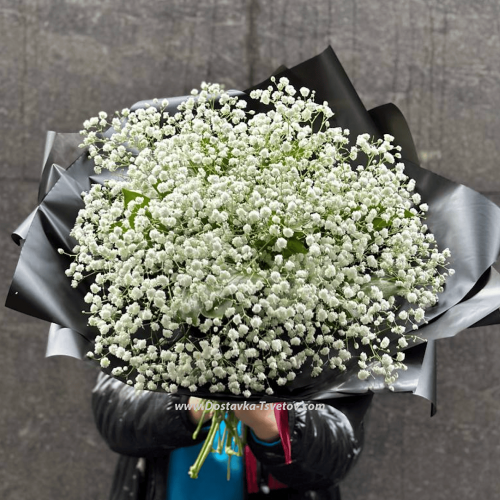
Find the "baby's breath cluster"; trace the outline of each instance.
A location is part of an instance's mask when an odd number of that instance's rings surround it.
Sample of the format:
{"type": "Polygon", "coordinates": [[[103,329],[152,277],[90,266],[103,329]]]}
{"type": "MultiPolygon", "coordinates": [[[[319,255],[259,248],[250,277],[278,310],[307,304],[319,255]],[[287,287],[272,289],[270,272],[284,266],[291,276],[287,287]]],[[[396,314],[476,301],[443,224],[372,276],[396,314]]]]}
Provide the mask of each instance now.
{"type": "Polygon", "coordinates": [[[75,287],[86,278],[92,283],[85,299],[89,306],[89,324],[99,329],[92,354],[106,368],[112,359],[119,362],[112,374],[124,377],[137,388],[173,392],[184,386],[195,392],[201,385],[213,392],[229,391],[234,394],[273,393],[273,387],[288,384],[306,366],[313,378],[326,369],[344,371],[347,365],[357,361],[361,380],[380,374],[391,387],[404,363],[404,350],[425,318],[425,309],[435,304],[445,281],[448,250],[440,252],[422,219],[428,208],[414,191],[416,183],[405,175],[399,151],[390,135],[376,141],[363,134],[350,144],[347,130],[328,126],[333,110],[314,101],[314,92],[302,87],[298,92],[284,77],[267,89],[253,91],[248,99],[229,95],[217,84],[204,84],[172,114],[166,113],[166,102],[134,111],[124,110],[109,123],[105,112],[85,123],[84,140],[97,167],[123,174],[103,185],[96,184],[84,196],[85,208],[80,212],[71,235],[78,241],[68,273],[75,287]],[[246,109],[251,100],[261,101],[270,110],[256,114],[246,109]]]}

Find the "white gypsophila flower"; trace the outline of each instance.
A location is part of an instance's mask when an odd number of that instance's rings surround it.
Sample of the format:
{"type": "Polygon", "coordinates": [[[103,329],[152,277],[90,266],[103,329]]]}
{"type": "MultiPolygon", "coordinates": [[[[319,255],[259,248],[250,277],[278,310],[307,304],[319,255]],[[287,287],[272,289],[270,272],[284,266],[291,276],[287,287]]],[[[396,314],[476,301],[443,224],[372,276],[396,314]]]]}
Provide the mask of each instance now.
{"type": "Polygon", "coordinates": [[[95,184],[83,195],[84,205],[71,232],[78,244],[74,250],[74,261],[66,272],[75,287],[87,279],[93,280],[84,301],[89,305],[89,323],[98,330],[93,356],[108,367],[108,352],[121,361],[122,375],[139,390],[159,387],[170,392],[207,385],[211,392],[228,390],[236,394],[273,393],[269,381],[282,385],[292,381],[309,357],[312,362],[311,376],[318,376],[324,369],[345,370],[352,357],[359,357],[359,377],[382,376],[390,387],[404,366],[402,352],[415,337],[411,330],[425,320],[425,310],[436,304],[447,275],[448,249],[440,252],[422,219],[429,208],[414,191],[416,183],[405,175],[399,151],[388,134],[378,141],[363,133],[350,144],[348,130],[329,126],[332,109],[314,102],[314,93],[303,87],[298,93],[285,78],[265,89],[252,91],[250,98],[270,106],[270,111],[252,114],[245,99],[229,95],[218,84],[204,84],[172,113],[165,112],[166,102],[131,111],[125,108],[108,125],[105,113],[85,122],[84,140],[97,172],[106,169],[117,173],[105,185],[95,184]],[[410,306],[398,311],[395,296],[406,300],[410,306]],[[353,165],[362,151],[369,159],[365,165],[353,165]],[[113,133],[101,135],[110,124],[113,133]],[[318,131],[313,124],[323,123],[318,131]]]}

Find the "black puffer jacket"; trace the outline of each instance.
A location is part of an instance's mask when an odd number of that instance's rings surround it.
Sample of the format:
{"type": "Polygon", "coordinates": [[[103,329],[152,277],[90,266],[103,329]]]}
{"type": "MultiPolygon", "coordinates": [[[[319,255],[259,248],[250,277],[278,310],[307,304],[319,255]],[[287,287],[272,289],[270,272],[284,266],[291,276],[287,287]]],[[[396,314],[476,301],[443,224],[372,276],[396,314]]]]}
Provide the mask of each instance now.
{"type": "MultiPolygon", "coordinates": [[[[192,445],[204,440],[207,433],[200,433],[197,440],[193,441],[192,434],[196,427],[188,418],[187,411],[176,410],[174,404],[188,402],[188,396],[149,392],[136,393],[134,389],[107,375],[100,374],[93,395],[93,409],[97,427],[111,449],[120,454],[110,496],[110,500],[166,500],[166,478],[170,452],[177,448],[192,445]]],[[[263,498],[271,500],[287,499],[294,500],[336,500],[340,498],[338,484],[344,477],[361,451],[362,439],[362,419],[372,397],[367,397],[333,400],[336,407],[326,404],[324,409],[308,410],[296,407],[289,411],[289,419],[292,454],[292,463],[286,466],[281,443],[271,447],[259,445],[248,432],[248,443],[257,460],[259,484],[265,484],[266,474],[271,474],[279,481],[288,485],[287,489],[271,490],[270,494],[247,494],[248,500],[263,498]]]]}

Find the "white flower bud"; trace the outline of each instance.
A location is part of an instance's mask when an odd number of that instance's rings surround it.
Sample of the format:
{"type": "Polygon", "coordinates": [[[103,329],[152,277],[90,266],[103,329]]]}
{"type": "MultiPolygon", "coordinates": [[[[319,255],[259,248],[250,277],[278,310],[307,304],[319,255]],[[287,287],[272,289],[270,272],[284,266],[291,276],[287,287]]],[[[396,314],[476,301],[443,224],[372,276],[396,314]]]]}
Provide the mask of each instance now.
{"type": "Polygon", "coordinates": [[[388,338],[386,337],[385,336],[381,342],[380,346],[382,349],[386,349],[389,345],[390,342],[388,338]]]}

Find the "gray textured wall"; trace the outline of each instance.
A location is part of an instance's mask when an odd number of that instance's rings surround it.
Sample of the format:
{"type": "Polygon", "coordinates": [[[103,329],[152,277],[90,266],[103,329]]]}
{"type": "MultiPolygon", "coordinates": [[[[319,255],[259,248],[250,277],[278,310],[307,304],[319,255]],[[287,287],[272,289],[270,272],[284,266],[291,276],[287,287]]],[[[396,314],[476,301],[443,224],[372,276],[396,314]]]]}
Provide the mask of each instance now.
{"type": "MultiPolygon", "coordinates": [[[[34,206],[45,130],[77,131],[83,120],[101,110],[111,112],[145,98],[184,94],[204,80],[224,82],[228,88],[244,88],[263,79],[279,64],[293,65],[318,53],[331,43],[368,108],[391,101],[401,108],[408,120],[425,167],[483,192],[500,202],[497,163],[500,153],[500,4],[499,0],[135,0],[0,0],[0,297],[5,297],[18,254],[8,235],[34,206]]],[[[366,445],[362,458],[344,486],[344,499],[436,500],[497,498],[500,491],[499,459],[500,372],[495,368],[500,349],[499,328],[473,330],[439,344],[439,413],[431,420],[427,403],[411,395],[377,397],[368,421],[366,445]]],[[[90,393],[95,377],[95,369],[68,358],[43,359],[47,325],[0,307],[0,498],[7,500],[91,499],[106,498],[115,459],[95,431],[89,406],[90,393]]]]}

